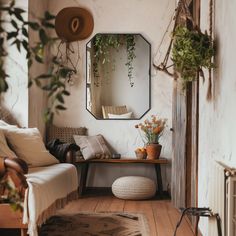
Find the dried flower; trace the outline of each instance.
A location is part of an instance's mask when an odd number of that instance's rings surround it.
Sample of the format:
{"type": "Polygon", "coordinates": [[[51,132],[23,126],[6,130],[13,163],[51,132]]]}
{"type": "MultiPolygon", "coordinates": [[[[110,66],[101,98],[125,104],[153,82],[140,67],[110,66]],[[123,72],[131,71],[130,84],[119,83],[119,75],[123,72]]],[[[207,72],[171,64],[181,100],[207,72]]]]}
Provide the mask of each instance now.
{"type": "Polygon", "coordinates": [[[134,126],[136,127],[134,128],[139,128],[139,132],[145,145],[152,143],[159,143],[159,140],[162,135],[164,130],[166,126],[167,119],[158,119],[158,117],[154,115],[152,115],[151,118],[151,120],[146,119],[144,122],[134,126]],[[142,133],[140,131],[141,129],[142,133]]]}

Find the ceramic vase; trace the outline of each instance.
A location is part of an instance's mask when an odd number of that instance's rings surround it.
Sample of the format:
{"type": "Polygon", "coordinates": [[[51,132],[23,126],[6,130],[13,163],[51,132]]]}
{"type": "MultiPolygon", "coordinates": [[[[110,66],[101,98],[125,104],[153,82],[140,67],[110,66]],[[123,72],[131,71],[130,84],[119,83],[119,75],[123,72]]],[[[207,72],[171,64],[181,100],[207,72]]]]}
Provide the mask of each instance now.
{"type": "Polygon", "coordinates": [[[161,151],[162,147],[160,144],[154,143],[150,143],[152,144],[148,144],[146,147],[147,157],[147,159],[151,160],[158,159],[160,156],[161,151]]]}

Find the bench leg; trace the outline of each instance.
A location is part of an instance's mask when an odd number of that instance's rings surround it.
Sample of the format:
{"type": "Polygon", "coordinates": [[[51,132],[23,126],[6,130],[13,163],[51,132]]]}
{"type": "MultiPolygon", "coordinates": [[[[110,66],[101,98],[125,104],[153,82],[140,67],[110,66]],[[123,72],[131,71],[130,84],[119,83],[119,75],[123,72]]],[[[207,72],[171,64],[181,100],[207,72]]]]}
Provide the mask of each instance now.
{"type": "Polygon", "coordinates": [[[82,196],[85,191],[86,187],[87,177],[89,166],[89,164],[87,163],[83,163],[81,166],[80,182],[79,189],[79,196],[82,196]]]}
{"type": "Polygon", "coordinates": [[[27,233],[27,229],[23,228],[20,229],[21,232],[21,236],[27,236],[28,234],[27,233]]]}
{"type": "Polygon", "coordinates": [[[163,188],[162,179],[161,172],[161,168],[160,164],[155,164],[155,168],[157,181],[158,187],[158,194],[162,199],[163,195],[163,188]]]}

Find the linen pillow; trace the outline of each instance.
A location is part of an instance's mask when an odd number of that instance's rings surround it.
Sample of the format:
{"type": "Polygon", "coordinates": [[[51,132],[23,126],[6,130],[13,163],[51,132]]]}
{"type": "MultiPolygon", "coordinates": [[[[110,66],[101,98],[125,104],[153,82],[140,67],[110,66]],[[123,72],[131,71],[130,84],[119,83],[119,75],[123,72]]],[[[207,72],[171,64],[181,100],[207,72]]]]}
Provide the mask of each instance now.
{"type": "Polygon", "coordinates": [[[132,112],[127,112],[129,113],[119,114],[121,115],[108,113],[108,118],[115,119],[127,119],[131,118],[132,114],[132,112]]]}
{"type": "Polygon", "coordinates": [[[0,130],[0,157],[7,157],[16,158],[16,154],[8,147],[5,136],[3,130],[0,130]]]}
{"type": "Polygon", "coordinates": [[[13,150],[16,153],[17,157],[25,161],[29,166],[30,167],[37,167],[50,165],[59,163],[59,161],[47,151],[43,142],[42,138],[38,129],[36,128],[14,128],[16,129],[12,129],[4,130],[5,135],[10,146],[13,150]]]}
{"type": "Polygon", "coordinates": [[[75,142],[80,148],[81,151],[85,160],[96,158],[109,158],[111,157],[111,153],[108,147],[107,146],[105,141],[102,135],[91,136],[87,136],[73,135],[75,142]]]}

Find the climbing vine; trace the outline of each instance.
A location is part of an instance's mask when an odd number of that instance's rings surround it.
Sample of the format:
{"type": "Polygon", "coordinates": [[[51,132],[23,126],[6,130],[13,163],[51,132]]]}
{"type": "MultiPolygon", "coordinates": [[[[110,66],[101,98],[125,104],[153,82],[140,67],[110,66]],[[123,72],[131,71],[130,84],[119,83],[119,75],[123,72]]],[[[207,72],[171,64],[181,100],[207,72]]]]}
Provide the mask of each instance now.
{"type": "Polygon", "coordinates": [[[38,18],[33,21],[26,21],[24,16],[28,13],[23,9],[16,6],[14,0],[7,4],[0,4],[0,16],[5,16],[0,19],[0,94],[6,92],[8,89],[8,82],[9,76],[5,69],[5,59],[8,55],[6,47],[9,46],[15,46],[19,52],[26,51],[26,60],[28,60],[28,65],[29,69],[35,62],[42,64],[48,63],[48,72],[32,78],[29,75],[29,87],[34,84],[41,89],[47,91],[50,99],[50,106],[45,109],[44,117],[46,122],[52,122],[55,112],[67,109],[64,105],[64,97],[71,95],[67,90],[67,82],[70,77],[77,72],[74,64],[68,62],[71,62],[69,53],[70,49],[70,45],[62,42],[58,46],[66,45],[66,60],[63,60],[60,51],[60,47],[58,47],[58,52],[56,56],[53,56],[46,60],[45,50],[48,50],[59,43],[59,38],[51,37],[50,30],[55,30],[54,22],[55,16],[46,10],[42,18],[38,18]],[[30,28],[38,33],[39,40],[32,46],[29,45],[29,35],[28,28],[30,28]]]}

